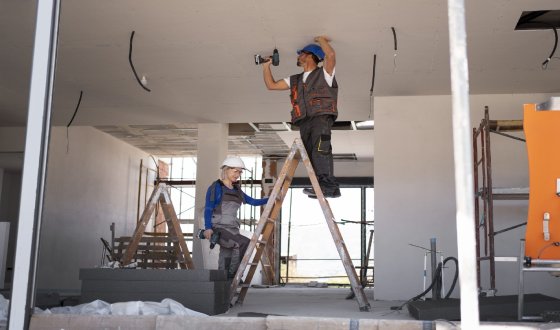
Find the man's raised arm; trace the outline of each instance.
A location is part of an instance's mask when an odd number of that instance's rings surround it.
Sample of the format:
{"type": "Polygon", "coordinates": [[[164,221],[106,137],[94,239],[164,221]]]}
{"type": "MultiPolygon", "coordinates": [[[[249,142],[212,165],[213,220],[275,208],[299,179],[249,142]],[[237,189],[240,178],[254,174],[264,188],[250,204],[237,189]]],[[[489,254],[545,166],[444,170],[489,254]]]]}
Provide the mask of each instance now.
{"type": "Polygon", "coordinates": [[[289,89],[289,87],[286,82],[282,79],[278,81],[275,81],[272,75],[271,69],[270,66],[272,62],[270,59],[269,60],[263,63],[263,76],[265,84],[268,90],[285,90],[289,89]]]}
{"type": "Polygon", "coordinates": [[[325,36],[317,36],[314,41],[318,43],[325,54],[325,57],[323,67],[328,74],[332,76],[336,63],[336,59],[335,52],[331,45],[328,43],[332,40],[325,36]]]}

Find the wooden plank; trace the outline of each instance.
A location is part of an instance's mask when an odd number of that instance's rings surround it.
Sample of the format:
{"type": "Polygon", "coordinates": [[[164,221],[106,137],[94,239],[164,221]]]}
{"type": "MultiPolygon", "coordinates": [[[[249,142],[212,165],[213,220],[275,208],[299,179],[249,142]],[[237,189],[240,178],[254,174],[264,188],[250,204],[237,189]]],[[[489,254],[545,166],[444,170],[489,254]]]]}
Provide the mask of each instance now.
{"type": "Polygon", "coordinates": [[[137,248],[138,251],[166,251],[170,252],[174,251],[174,247],[170,245],[143,245],[139,244],[137,248]]]}
{"type": "Polygon", "coordinates": [[[173,259],[178,260],[177,256],[171,253],[167,252],[150,252],[146,253],[137,253],[133,256],[138,259],[148,259],[165,260],[169,260],[173,259]]]}
{"type": "Polygon", "coordinates": [[[489,126],[490,130],[501,131],[501,132],[506,131],[522,131],[523,129],[523,120],[489,120],[489,126]]]}
{"type": "MultiPolygon", "coordinates": [[[[170,238],[168,233],[165,234],[169,237],[154,237],[144,236],[140,239],[140,242],[163,243],[170,243],[176,241],[175,237],[171,237],[170,238]]],[[[131,239],[131,236],[121,236],[123,237],[115,238],[115,242],[118,243],[129,243],[131,239]]]]}

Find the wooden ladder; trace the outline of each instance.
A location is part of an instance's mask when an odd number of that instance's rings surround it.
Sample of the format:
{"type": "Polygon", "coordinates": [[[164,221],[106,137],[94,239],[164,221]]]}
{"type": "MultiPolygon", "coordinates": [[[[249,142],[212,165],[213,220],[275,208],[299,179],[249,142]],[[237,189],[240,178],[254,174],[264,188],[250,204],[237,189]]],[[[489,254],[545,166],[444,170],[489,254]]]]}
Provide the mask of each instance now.
{"type": "Polygon", "coordinates": [[[242,304],[245,297],[266,245],[270,237],[281,210],[282,204],[289,188],[299,161],[302,160],[306,168],[314,190],[323,212],[326,221],[354,292],[361,311],[369,311],[370,307],[345,244],[329,205],[323,194],[310,161],[301,140],[295,139],[287,158],[269,198],[268,202],[261,216],[249,245],[232,282],[230,290],[230,304],[237,297],[236,304],[242,304]],[[248,264],[250,267],[242,284],[240,282],[248,264]]]}
{"type": "Polygon", "coordinates": [[[165,184],[160,182],[154,189],[140,219],[133,235],[121,261],[121,265],[126,266],[130,263],[137,249],[139,243],[144,234],[147,225],[159,201],[163,211],[172,243],[174,247],[174,252],[177,257],[179,264],[182,269],[194,269],[194,264],[182,232],[179,221],[171,201],[171,198],[165,184]]]}

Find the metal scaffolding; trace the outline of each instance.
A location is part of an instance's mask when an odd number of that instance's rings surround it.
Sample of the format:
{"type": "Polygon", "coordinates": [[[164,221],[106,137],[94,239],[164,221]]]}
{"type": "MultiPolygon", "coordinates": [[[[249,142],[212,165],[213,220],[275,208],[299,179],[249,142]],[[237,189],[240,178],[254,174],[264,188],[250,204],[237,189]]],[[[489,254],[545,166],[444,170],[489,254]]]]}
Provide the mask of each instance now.
{"type": "Polygon", "coordinates": [[[494,241],[497,234],[525,225],[524,223],[498,231],[494,231],[494,200],[517,200],[528,199],[528,188],[506,188],[498,189],[493,187],[492,176],[490,133],[498,134],[513,139],[521,141],[525,140],[503,132],[523,131],[523,120],[490,120],[488,106],[486,106],[484,116],[478,128],[473,128],[473,134],[474,184],[475,215],[474,219],[476,238],[476,261],[478,290],[489,295],[495,295],[496,291],[495,268],[496,259],[494,241]],[[489,261],[490,290],[482,290],[481,283],[481,271],[480,267],[482,261],[489,261]],[[483,250],[481,244],[485,245],[483,250]]]}

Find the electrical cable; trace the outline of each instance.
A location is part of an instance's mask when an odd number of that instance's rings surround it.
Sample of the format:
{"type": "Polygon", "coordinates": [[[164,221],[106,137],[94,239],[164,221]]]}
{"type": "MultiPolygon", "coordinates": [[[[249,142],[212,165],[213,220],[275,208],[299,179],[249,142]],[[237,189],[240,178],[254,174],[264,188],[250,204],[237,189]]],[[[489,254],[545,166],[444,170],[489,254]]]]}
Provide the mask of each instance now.
{"type": "Polygon", "coordinates": [[[134,74],[137,81],[143,89],[149,92],[151,92],[151,90],[145,86],[144,85],[138,76],[132,61],[132,47],[135,31],[132,31],[130,38],[129,47],[129,62],[132,70],[134,74]]]}
{"type": "Polygon", "coordinates": [[[504,229],[497,231],[496,231],[492,234],[495,236],[501,233],[506,232],[510,230],[515,229],[519,227],[523,226],[527,224],[527,222],[524,222],[504,229]]]}
{"type": "Polygon", "coordinates": [[[70,152],[69,151],[69,128],[72,123],[74,120],[78,111],[79,107],[80,106],[83,94],[83,91],[80,91],[80,94],[78,102],[72,117],[68,124],[67,123],[66,130],[67,144],[66,153],[70,152]]]}
{"type": "Polygon", "coordinates": [[[443,268],[448,261],[452,260],[455,264],[455,273],[453,281],[449,290],[443,299],[448,299],[453,291],[456,285],[458,277],[458,262],[457,258],[453,257],[447,257],[444,261],[439,263],[434,274],[433,279],[430,285],[426,290],[410,299],[401,305],[399,306],[392,306],[390,310],[402,310],[402,308],[410,303],[419,299],[426,295],[435,286],[437,293],[435,294],[441,294],[442,285],[442,272],[443,268]]]}
{"type": "Polygon", "coordinates": [[[556,51],[558,43],[558,33],[555,26],[554,26],[549,27],[553,30],[555,36],[555,40],[553,48],[550,54],[547,58],[542,64],[542,69],[545,70],[547,69],[548,64],[553,57],[554,59],[554,55],[556,51]]]}
{"type": "Polygon", "coordinates": [[[397,38],[396,31],[394,27],[391,27],[392,33],[393,33],[394,49],[394,56],[393,61],[394,66],[393,71],[396,71],[396,61],[398,46],[397,42],[397,38]]]}
{"type": "Polygon", "coordinates": [[[160,178],[160,171],[158,162],[156,160],[153,155],[150,155],[150,156],[154,162],[156,167],[156,180],[159,184],[160,178]]]}
{"type": "Polygon", "coordinates": [[[494,133],[500,135],[516,140],[523,142],[526,142],[526,140],[522,138],[521,138],[508,134],[498,131],[494,130],[490,130],[491,133],[494,133]]]}
{"type": "Polygon", "coordinates": [[[370,96],[374,95],[373,94],[373,91],[375,82],[376,66],[376,54],[374,54],[373,61],[372,74],[372,78],[370,92],[370,96]]]}
{"type": "Polygon", "coordinates": [[[368,118],[370,121],[373,114],[373,91],[375,82],[376,68],[376,54],[374,54],[373,61],[372,75],[372,79],[370,91],[370,112],[368,118]]]}
{"type": "Polygon", "coordinates": [[[560,242],[553,242],[551,243],[550,243],[541,248],[537,256],[537,259],[540,259],[542,253],[547,249],[552,246],[560,246],[560,242]]]}
{"type": "Polygon", "coordinates": [[[396,52],[398,48],[397,45],[397,39],[396,32],[394,27],[391,27],[393,35],[394,43],[394,51],[396,52]]]}

